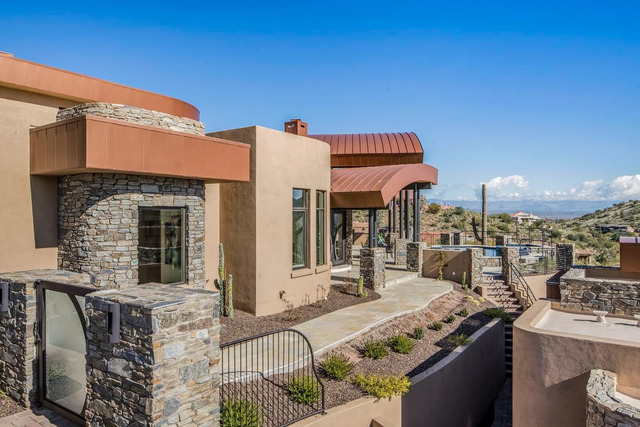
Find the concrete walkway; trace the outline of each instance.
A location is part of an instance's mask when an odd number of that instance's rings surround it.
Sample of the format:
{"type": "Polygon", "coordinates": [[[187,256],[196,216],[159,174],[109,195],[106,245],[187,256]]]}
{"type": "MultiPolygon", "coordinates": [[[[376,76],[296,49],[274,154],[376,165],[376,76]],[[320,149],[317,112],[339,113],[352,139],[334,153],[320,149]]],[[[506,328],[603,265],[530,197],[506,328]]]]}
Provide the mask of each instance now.
{"type": "Polygon", "coordinates": [[[356,337],[360,334],[386,321],[398,316],[419,310],[424,308],[435,299],[453,290],[453,285],[448,282],[425,278],[415,278],[397,285],[383,289],[378,292],[382,297],[378,300],[344,308],[319,317],[293,327],[307,336],[313,348],[314,355],[318,356],[335,347],[356,337]]]}
{"type": "Polygon", "coordinates": [[[61,416],[54,414],[46,409],[40,408],[35,408],[32,410],[26,410],[22,412],[2,418],[0,418],[0,427],[41,427],[45,426],[68,427],[73,427],[77,426],[61,416]]]}

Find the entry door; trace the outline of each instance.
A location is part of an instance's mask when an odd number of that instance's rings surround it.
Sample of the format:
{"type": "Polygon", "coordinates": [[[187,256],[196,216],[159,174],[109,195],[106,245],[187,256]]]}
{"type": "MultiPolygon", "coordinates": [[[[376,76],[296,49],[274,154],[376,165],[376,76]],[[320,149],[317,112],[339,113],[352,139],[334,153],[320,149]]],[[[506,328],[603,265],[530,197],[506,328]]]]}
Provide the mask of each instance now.
{"type": "Polygon", "coordinates": [[[333,265],[345,264],[346,260],[347,241],[346,236],[346,211],[331,211],[331,237],[332,235],[331,244],[331,260],[333,265]]]}
{"type": "Polygon", "coordinates": [[[39,356],[38,361],[38,392],[41,404],[78,423],[84,419],[87,380],[86,375],[86,361],[85,356],[87,351],[86,332],[85,295],[95,290],[51,282],[40,282],[37,287],[39,336],[38,341],[39,356]]]}

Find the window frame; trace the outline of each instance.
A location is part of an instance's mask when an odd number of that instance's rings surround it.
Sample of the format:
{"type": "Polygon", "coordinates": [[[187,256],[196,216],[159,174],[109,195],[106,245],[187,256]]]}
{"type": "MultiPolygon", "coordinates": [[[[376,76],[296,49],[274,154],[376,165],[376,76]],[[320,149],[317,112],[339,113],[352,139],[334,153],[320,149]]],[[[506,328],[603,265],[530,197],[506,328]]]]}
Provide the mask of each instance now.
{"type": "Polygon", "coordinates": [[[292,234],[291,238],[292,246],[292,265],[291,263],[292,270],[301,270],[309,268],[309,217],[309,196],[310,190],[301,188],[294,187],[292,190],[292,234]],[[295,212],[302,213],[304,217],[302,237],[303,239],[302,243],[303,247],[302,253],[304,257],[304,262],[301,264],[294,264],[293,258],[294,250],[293,252],[294,238],[293,229],[295,222],[295,212]],[[294,193],[296,190],[302,191],[303,195],[304,207],[298,207],[294,205],[294,193]]]}
{"type": "MultiPolygon", "coordinates": [[[[142,212],[146,210],[149,211],[162,211],[169,210],[180,211],[181,215],[181,268],[181,277],[180,281],[167,283],[149,281],[149,282],[140,283],[140,273],[138,272],[138,284],[157,283],[164,285],[179,285],[188,283],[188,269],[187,262],[188,258],[187,237],[188,230],[187,221],[187,207],[183,206],[138,206],[138,244],[136,247],[138,250],[138,271],[141,266],[140,259],[140,221],[143,215],[142,212]]],[[[158,248],[162,251],[167,248],[158,248]]]]}
{"type": "Polygon", "coordinates": [[[316,190],[316,219],[316,231],[315,235],[316,241],[316,266],[322,266],[327,265],[327,247],[326,243],[327,239],[327,225],[326,227],[327,219],[327,200],[326,198],[327,192],[323,190],[316,190]],[[318,200],[322,200],[322,206],[319,206],[318,200]],[[320,235],[320,227],[322,231],[322,239],[320,235]]]}

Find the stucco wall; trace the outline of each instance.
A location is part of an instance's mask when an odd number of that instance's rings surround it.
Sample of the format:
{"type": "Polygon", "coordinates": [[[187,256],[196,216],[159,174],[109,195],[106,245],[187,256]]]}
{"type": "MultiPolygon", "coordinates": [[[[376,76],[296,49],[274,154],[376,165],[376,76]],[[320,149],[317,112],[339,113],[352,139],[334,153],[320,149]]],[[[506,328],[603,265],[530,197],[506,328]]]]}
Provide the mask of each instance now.
{"type": "MultiPolygon", "coordinates": [[[[446,250],[442,252],[446,255],[446,265],[443,270],[443,275],[445,280],[453,281],[461,284],[463,273],[466,272],[466,283],[471,284],[471,272],[470,251],[456,251],[446,250]]],[[[430,278],[437,278],[439,274],[438,270],[440,250],[435,250],[429,249],[424,251],[423,270],[423,276],[430,278]]]]}
{"type": "Polygon", "coordinates": [[[0,249],[0,272],[57,267],[57,179],[53,177],[38,177],[29,175],[29,162],[30,156],[29,131],[30,127],[55,122],[59,107],[70,107],[75,102],[17,90],[0,86],[0,169],[2,173],[0,181],[0,225],[0,241],[2,245],[0,249]]]}
{"type": "Polygon", "coordinates": [[[618,375],[618,384],[625,386],[637,386],[640,382],[640,344],[600,338],[593,339],[589,337],[565,333],[545,331],[534,327],[551,307],[551,303],[547,301],[539,301],[530,308],[514,323],[513,421],[514,427],[545,426],[555,425],[562,426],[584,426],[586,421],[586,388],[590,370],[595,368],[604,369],[614,372],[618,375]]]}
{"type": "Polygon", "coordinates": [[[389,400],[385,399],[377,400],[367,397],[328,410],[326,415],[319,415],[295,424],[297,426],[332,427],[344,426],[357,427],[370,427],[372,419],[383,419],[392,423],[387,425],[408,427],[437,426],[477,426],[484,415],[491,407],[501,390],[504,382],[504,325],[501,320],[496,319],[471,336],[473,343],[459,348],[425,372],[411,379],[412,385],[410,392],[401,398],[395,397],[389,400]]]}
{"type": "Polygon", "coordinates": [[[208,135],[251,144],[251,179],[250,183],[226,184],[221,186],[220,197],[221,215],[220,228],[227,258],[227,270],[234,275],[234,295],[236,306],[259,315],[266,315],[283,311],[287,308],[279,293],[284,290],[286,300],[296,306],[314,302],[328,293],[330,284],[329,241],[330,148],[327,144],[320,141],[261,127],[252,127],[213,133],[208,135]],[[293,271],[291,265],[292,241],[292,188],[309,189],[309,269],[293,271]],[[326,265],[315,266],[316,254],[315,232],[316,228],[316,190],[326,191],[325,227],[326,233],[325,255],[326,265]]]}

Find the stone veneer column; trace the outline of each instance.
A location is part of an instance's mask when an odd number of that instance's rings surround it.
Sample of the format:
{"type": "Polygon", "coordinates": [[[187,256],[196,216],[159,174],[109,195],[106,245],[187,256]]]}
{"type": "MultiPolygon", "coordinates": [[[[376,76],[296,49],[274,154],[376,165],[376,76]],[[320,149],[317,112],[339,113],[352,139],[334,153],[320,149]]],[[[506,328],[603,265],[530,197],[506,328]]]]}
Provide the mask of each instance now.
{"type": "Polygon", "coordinates": [[[384,248],[362,248],[360,254],[360,274],[364,279],[364,286],[375,291],[384,287],[386,280],[385,268],[386,252],[384,248]]]}
{"type": "Polygon", "coordinates": [[[130,287],[138,284],[138,229],[139,209],[143,207],[167,207],[186,208],[186,258],[186,283],[195,287],[205,287],[204,255],[205,199],[203,181],[173,178],[118,174],[87,173],[78,175],[70,175],[59,178],[58,187],[58,216],[59,236],[58,265],[60,269],[88,273],[95,276],[97,286],[108,288],[130,287]]]}
{"type": "Polygon", "coordinates": [[[407,265],[407,244],[412,241],[408,239],[396,239],[396,243],[394,249],[394,257],[396,265],[407,265]]]}
{"type": "Polygon", "coordinates": [[[45,280],[74,285],[91,286],[91,277],[87,275],[55,270],[38,270],[13,273],[0,273],[0,281],[9,283],[9,312],[0,314],[0,388],[21,405],[27,407],[32,403],[36,403],[36,393],[37,385],[35,332],[36,318],[36,283],[40,280],[45,280]]]}
{"type": "Polygon", "coordinates": [[[627,403],[622,402],[616,392],[617,384],[617,376],[615,373],[599,369],[593,369],[590,373],[587,385],[587,414],[586,427],[617,427],[640,426],[640,409],[637,408],[627,403]]]}
{"type": "Polygon", "coordinates": [[[575,263],[574,255],[575,251],[575,245],[572,243],[560,243],[556,245],[556,264],[559,270],[568,270],[572,268],[575,263]]]}
{"type": "Polygon", "coordinates": [[[484,265],[483,258],[483,249],[477,248],[468,248],[467,250],[469,253],[469,259],[471,275],[470,280],[470,285],[472,289],[476,286],[483,284],[483,269],[484,265]]]}
{"type": "Polygon", "coordinates": [[[427,247],[426,242],[411,242],[407,244],[407,271],[418,272],[422,275],[423,257],[424,251],[427,247]]]}
{"type": "Polygon", "coordinates": [[[501,247],[502,259],[502,277],[506,284],[510,279],[510,275],[511,271],[510,264],[513,264],[517,266],[519,259],[519,252],[518,248],[510,247],[501,247]]]}
{"type": "Polygon", "coordinates": [[[88,425],[137,425],[160,426],[195,425],[200,426],[217,424],[219,416],[220,355],[219,342],[218,293],[171,286],[154,284],[118,291],[100,291],[87,296],[86,304],[89,321],[87,332],[88,345],[87,366],[88,379],[86,416],[88,425]],[[107,311],[110,303],[121,304],[121,331],[119,344],[108,344],[107,311]]]}

